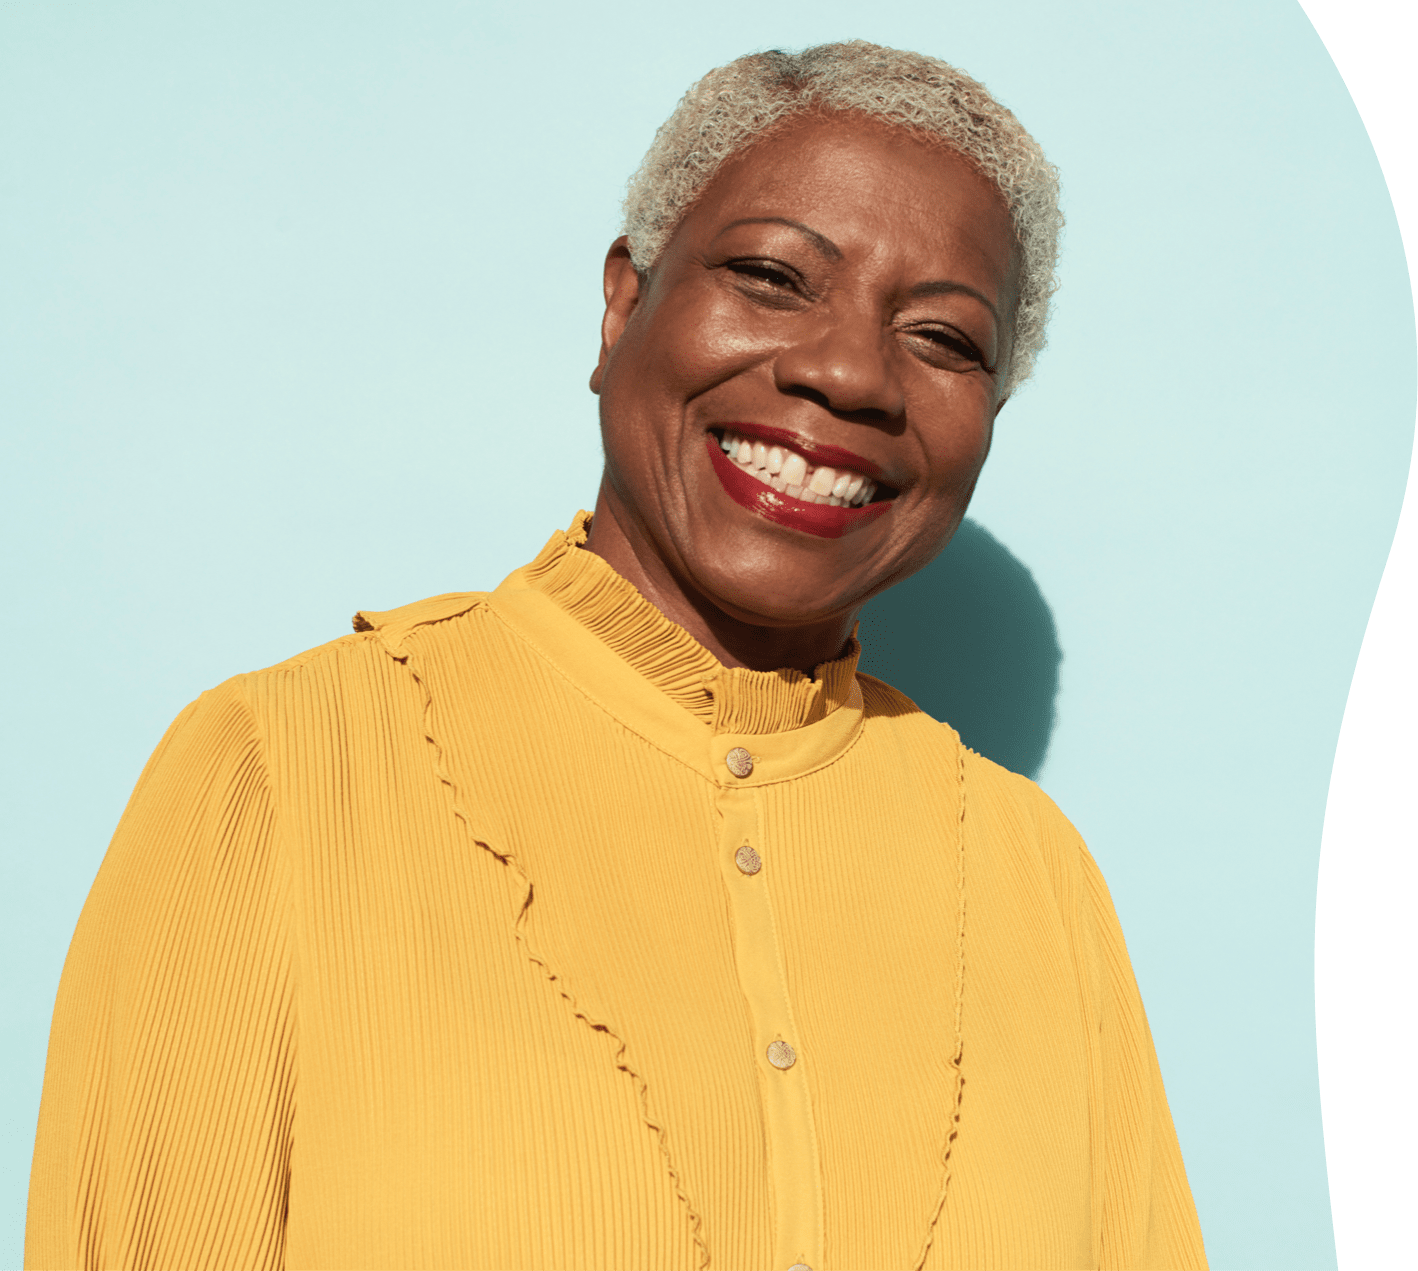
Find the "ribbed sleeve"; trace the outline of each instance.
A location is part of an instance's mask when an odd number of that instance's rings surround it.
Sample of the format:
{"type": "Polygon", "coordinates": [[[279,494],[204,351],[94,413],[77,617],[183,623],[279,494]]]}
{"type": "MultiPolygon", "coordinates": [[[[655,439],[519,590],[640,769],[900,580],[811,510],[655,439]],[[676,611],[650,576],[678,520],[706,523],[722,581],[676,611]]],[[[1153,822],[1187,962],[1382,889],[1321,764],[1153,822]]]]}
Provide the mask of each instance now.
{"type": "Polygon", "coordinates": [[[1100,1040],[1103,1059],[1104,1182],[1101,1200],[1102,1220],[1097,1235],[1099,1268],[1118,1269],[1203,1268],[1206,1264],[1202,1237],[1167,1101],[1150,1031],[1122,933],[1106,884],[1081,840],[1077,845],[1096,937],[1096,951],[1105,996],[1100,1021],[1100,1040]]]}
{"type": "Polygon", "coordinates": [[[33,1172],[26,1235],[26,1266],[38,1268],[281,1266],[295,1101],[296,1055],[288,881],[260,743],[250,714],[234,682],[205,695],[178,717],[150,761],[129,803],[78,923],[56,1005],[33,1172]]]}

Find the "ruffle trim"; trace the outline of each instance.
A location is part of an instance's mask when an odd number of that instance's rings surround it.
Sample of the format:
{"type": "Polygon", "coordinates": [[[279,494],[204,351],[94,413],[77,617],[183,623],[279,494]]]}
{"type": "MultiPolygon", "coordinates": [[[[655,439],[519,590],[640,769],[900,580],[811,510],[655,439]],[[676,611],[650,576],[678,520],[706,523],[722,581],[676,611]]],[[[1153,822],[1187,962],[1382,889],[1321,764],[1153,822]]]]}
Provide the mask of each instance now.
{"type": "Polygon", "coordinates": [[[697,1271],[703,1271],[710,1265],[710,1255],[704,1239],[702,1218],[685,1190],[671,1155],[666,1129],[651,1115],[647,1081],[627,1060],[628,1043],[608,1025],[591,1017],[581,1008],[563,980],[534,948],[526,932],[526,922],[534,900],[534,883],[514,855],[500,850],[478,835],[445,763],[443,746],[436,736],[432,723],[433,693],[401,641],[412,627],[443,621],[455,614],[438,614],[412,624],[393,639],[386,639],[384,630],[372,622],[365,628],[378,634],[387,654],[404,666],[422,694],[423,736],[432,749],[432,770],[437,780],[448,790],[452,814],[462,825],[470,841],[510,871],[524,895],[513,925],[513,935],[528,961],[537,968],[578,1019],[594,1032],[606,1035],[615,1045],[612,1061],[617,1070],[629,1078],[635,1089],[644,1125],[654,1134],[674,1192],[685,1212],[695,1250],[697,1271]]]}
{"type": "Polygon", "coordinates": [[[671,621],[602,558],[584,549],[591,515],[582,510],[565,533],[555,535],[524,572],[529,583],[564,608],[642,676],[718,733],[731,732],[756,735],[787,731],[819,721],[849,700],[860,650],[854,633],[843,657],[817,666],[814,677],[792,668],[765,672],[725,667],[684,629],[671,621]]]}
{"type": "Polygon", "coordinates": [[[951,1175],[952,1151],[959,1132],[963,1092],[963,1003],[965,987],[966,949],[966,778],[965,769],[967,748],[956,734],[958,797],[957,839],[957,874],[958,900],[956,943],[957,947],[957,964],[954,991],[954,1040],[949,1062],[953,1072],[953,1090],[945,1140],[941,1152],[942,1180],[920,1252],[913,1264],[913,1271],[922,1271],[933,1244],[939,1221],[944,1209],[951,1175]]]}

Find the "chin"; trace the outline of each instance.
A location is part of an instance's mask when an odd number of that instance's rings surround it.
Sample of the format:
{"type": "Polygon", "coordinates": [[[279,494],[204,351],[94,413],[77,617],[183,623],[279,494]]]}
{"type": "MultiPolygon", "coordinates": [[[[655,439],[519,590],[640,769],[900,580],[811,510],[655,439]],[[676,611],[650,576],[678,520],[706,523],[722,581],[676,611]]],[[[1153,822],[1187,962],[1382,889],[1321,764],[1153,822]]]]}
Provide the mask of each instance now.
{"type": "Polygon", "coordinates": [[[706,593],[708,599],[731,618],[748,625],[772,628],[810,627],[833,621],[854,607],[850,605],[827,609],[770,592],[754,593],[746,590],[740,594],[727,595],[706,593]]]}
{"type": "MultiPolygon", "coordinates": [[[[852,611],[878,589],[867,583],[854,587],[853,571],[844,562],[828,564],[817,552],[793,550],[789,544],[752,542],[759,535],[750,535],[739,551],[720,547],[698,568],[690,567],[695,590],[726,615],[745,624],[777,628],[813,625],[828,622],[852,611]]],[[[746,536],[734,535],[712,540],[721,545],[746,536]]]]}

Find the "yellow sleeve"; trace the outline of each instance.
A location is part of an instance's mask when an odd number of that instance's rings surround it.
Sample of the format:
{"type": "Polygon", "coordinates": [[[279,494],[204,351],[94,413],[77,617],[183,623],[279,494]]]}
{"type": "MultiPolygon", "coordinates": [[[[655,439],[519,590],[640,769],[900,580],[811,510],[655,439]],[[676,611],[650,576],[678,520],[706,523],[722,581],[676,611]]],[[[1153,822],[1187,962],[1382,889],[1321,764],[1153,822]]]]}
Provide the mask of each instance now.
{"type": "Polygon", "coordinates": [[[1080,840],[1086,893],[1093,923],[1101,998],[1098,1021],[1102,1072],[1101,1118],[1103,1130],[1101,1221],[1098,1233],[1099,1267],[1121,1271],[1157,1271],[1161,1269],[1203,1269],[1207,1266],[1200,1229],[1145,1012],[1114,906],[1100,871],[1080,840]]]}
{"type": "Polygon", "coordinates": [[[256,723],[235,680],[199,698],[171,726],[137,785],[84,907],[65,964],[53,1018],[29,1198],[24,1262],[30,1268],[280,1267],[284,1261],[284,1226],[295,1088],[295,1032],[290,887],[256,723]]]}

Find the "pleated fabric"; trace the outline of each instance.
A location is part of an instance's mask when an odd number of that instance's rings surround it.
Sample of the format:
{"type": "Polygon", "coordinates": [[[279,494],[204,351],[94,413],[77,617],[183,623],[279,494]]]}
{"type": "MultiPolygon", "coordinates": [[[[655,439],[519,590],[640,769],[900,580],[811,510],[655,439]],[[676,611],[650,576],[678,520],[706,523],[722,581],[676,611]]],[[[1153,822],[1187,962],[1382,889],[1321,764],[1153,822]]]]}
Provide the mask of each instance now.
{"type": "Polygon", "coordinates": [[[83,910],[56,1005],[30,1196],[26,1257],[29,1267],[896,1268],[1204,1267],[1202,1243],[1142,1006],[1107,890],[1075,830],[1035,785],[979,757],[894,690],[856,672],[856,647],[812,675],[727,669],[587,551],[583,516],[494,592],[451,595],[356,620],[357,633],[206,693],[174,722],[142,776],[83,910]]]}

